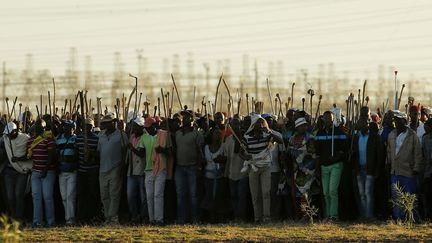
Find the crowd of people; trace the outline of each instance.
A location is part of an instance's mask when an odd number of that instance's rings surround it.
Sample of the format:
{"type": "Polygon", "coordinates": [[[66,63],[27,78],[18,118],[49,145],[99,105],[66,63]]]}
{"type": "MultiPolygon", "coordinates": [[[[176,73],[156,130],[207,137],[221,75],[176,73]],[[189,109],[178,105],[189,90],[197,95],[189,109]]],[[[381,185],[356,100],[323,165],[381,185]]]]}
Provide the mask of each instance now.
{"type": "Polygon", "coordinates": [[[289,220],[303,220],[302,206],[308,197],[319,212],[314,217],[324,220],[337,221],[404,219],[405,213],[401,208],[393,206],[389,200],[397,200],[394,185],[399,184],[405,191],[417,195],[415,220],[430,220],[432,216],[432,126],[432,109],[411,103],[406,112],[390,110],[383,114],[371,112],[368,107],[362,107],[356,119],[349,119],[332,108],[314,118],[303,109],[289,108],[285,115],[263,114],[257,111],[243,116],[226,112],[205,114],[185,109],[169,117],[152,116],[132,111],[123,119],[114,113],[92,114],[36,115],[27,110],[14,119],[4,115],[0,124],[3,135],[0,141],[1,185],[0,209],[11,217],[33,227],[71,226],[89,224],[142,224],[251,222],[262,223],[289,220]]]}

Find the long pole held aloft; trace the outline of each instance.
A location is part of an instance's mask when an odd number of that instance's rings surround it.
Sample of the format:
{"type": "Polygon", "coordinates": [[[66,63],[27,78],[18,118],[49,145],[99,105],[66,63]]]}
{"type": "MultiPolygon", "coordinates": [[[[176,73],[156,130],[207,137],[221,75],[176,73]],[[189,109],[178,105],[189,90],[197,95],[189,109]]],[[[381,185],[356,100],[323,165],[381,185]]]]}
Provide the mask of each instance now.
{"type": "Polygon", "coordinates": [[[397,76],[398,72],[396,69],[394,72],[395,77],[394,75],[394,96],[395,94],[394,99],[395,99],[394,106],[397,111],[398,107],[398,98],[397,83],[397,76]]]}

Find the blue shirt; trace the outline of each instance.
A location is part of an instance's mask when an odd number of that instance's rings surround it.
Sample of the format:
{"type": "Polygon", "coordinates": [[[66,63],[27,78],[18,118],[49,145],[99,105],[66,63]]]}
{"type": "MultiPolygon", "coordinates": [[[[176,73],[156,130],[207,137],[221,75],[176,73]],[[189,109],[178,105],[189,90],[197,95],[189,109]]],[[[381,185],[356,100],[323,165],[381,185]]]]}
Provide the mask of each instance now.
{"type": "Polygon", "coordinates": [[[359,157],[359,164],[361,168],[365,168],[366,167],[367,159],[367,144],[369,135],[368,133],[364,135],[360,132],[359,133],[358,145],[359,157]]]}
{"type": "Polygon", "coordinates": [[[63,172],[71,172],[77,170],[78,166],[78,161],[75,160],[75,145],[76,137],[77,136],[73,135],[68,138],[65,137],[63,133],[57,137],[56,143],[59,156],[60,167],[60,171],[63,172]]]}

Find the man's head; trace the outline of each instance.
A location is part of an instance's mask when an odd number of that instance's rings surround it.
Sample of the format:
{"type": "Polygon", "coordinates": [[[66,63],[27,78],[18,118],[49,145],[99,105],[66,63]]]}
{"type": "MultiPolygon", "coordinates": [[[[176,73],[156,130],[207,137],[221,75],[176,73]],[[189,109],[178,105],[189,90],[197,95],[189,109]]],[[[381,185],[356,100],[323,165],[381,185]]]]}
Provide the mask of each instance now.
{"type": "Polygon", "coordinates": [[[419,106],[413,105],[409,108],[409,116],[411,124],[417,124],[418,121],[420,117],[420,111],[419,106]]]}
{"type": "Polygon", "coordinates": [[[76,126],[75,127],[75,122],[71,120],[64,120],[62,123],[63,130],[64,134],[69,135],[69,136],[73,134],[76,126]]]}
{"type": "Polygon", "coordinates": [[[13,140],[14,139],[18,136],[18,130],[17,126],[14,122],[10,122],[5,126],[4,131],[3,133],[9,137],[9,138],[13,140]]]}
{"type": "Polygon", "coordinates": [[[393,112],[394,111],[390,110],[386,112],[383,119],[383,126],[385,127],[394,128],[394,125],[393,112]]]}
{"type": "Polygon", "coordinates": [[[330,111],[325,111],[323,115],[323,118],[324,126],[328,128],[332,126],[334,117],[332,112],[330,111]]]}
{"type": "Polygon", "coordinates": [[[113,131],[115,130],[115,126],[114,117],[112,113],[107,113],[109,114],[105,115],[101,121],[101,127],[108,131],[113,131]]]}
{"type": "Polygon", "coordinates": [[[134,119],[132,123],[132,134],[133,132],[136,136],[140,136],[142,135],[144,131],[145,119],[142,117],[138,117],[134,119]]]}
{"type": "Polygon", "coordinates": [[[46,128],[46,123],[43,119],[39,119],[35,121],[34,127],[35,135],[39,135],[43,134],[46,128]]]}
{"type": "Polygon", "coordinates": [[[428,119],[429,121],[429,119],[432,114],[432,109],[429,107],[422,107],[421,111],[421,115],[420,119],[424,124],[428,119]]]}
{"type": "Polygon", "coordinates": [[[235,133],[239,133],[241,130],[241,124],[240,119],[236,118],[232,118],[234,119],[231,119],[230,124],[231,127],[235,133]]]}
{"type": "Polygon", "coordinates": [[[214,119],[215,125],[220,127],[223,126],[223,125],[225,118],[224,114],[222,112],[218,112],[214,115],[214,119]]]}
{"type": "Polygon", "coordinates": [[[297,133],[302,135],[303,134],[307,131],[308,127],[308,123],[305,118],[301,117],[302,118],[298,118],[295,122],[295,128],[297,133]]]}
{"type": "Polygon", "coordinates": [[[407,115],[401,111],[395,110],[394,109],[393,114],[395,126],[397,130],[402,131],[406,129],[407,122],[407,115]]]}
{"type": "Polygon", "coordinates": [[[357,124],[357,128],[359,129],[362,134],[366,134],[368,131],[369,125],[366,117],[362,117],[362,118],[358,120],[357,124]]]}
{"type": "Polygon", "coordinates": [[[192,127],[193,125],[193,114],[189,113],[191,112],[186,111],[182,111],[181,113],[182,121],[182,126],[183,128],[192,127]]]}
{"type": "Polygon", "coordinates": [[[144,124],[144,128],[146,129],[147,133],[149,133],[151,135],[155,135],[157,131],[156,127],[157,125],[156,120],[154,118],[150,117],[148,117],[147,119],[146,117],[144,124]]]}

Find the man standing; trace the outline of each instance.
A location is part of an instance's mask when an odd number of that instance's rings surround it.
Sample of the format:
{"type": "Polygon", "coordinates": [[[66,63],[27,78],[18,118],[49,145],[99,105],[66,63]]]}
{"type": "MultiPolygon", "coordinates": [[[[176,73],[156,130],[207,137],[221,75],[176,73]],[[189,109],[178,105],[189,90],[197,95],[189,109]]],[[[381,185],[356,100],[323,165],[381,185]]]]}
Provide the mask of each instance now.
{"type": "Polygon", "coordinates": [[[63,202],[65,213],[65,217],[66,225],[70,226],[75,224],[76,200],[77,168],[78,170],[78,155],[75,149],[76,134],[74,134],[75,124],[72,120],[67,120],[63,122],[63,133],[58,136],[56,141],[57,149],[57,155],[60,163],[59,168],[60,169],[59,180],[60,191],[63,202]]]}
{"type": "Polygon", "coordinates": [[[46,131],[46,124],[44,120],[40,119],[34,123],[34,130],[35,136],[28,140],[27,158],[31,158],[33,162],[31,181],[33,202],[33,227],[43,227],[43,213],[45,212],[47,227],[53,227],[55,224],[55,216],[53,192],[56,175],[56,165],[54,160],[56,151],[54,137],[51,131],[46,131]]]}
{"type": "MultiPolygon", "coordinates": [[[[389,134],[387,152],[387,162],[391,164],[391,174],[392,197],[394,201],[396,197],[394,186],[398,184],[402,187],[405,192],[412,193],[417,193],[417,180],[416,178],[423,169],[423,164],[422,149],[419,138],[413,130],[407,126],[407,115],[404,113],[397,110],[393,111],[395,125],[396,129],[389,134]]],[[[404,212],[396,206],[393,210],[393,217],[396,219],[404,219],[404,212]]]]}
{"type": "Polygon", "coordinates": [[[8,205],[10,216],[16,220],[22,221],[24,218],[24,199],[27,182],[28,174],[27,174],[31,168],[31,161],[28,160],[26,156],[27,152],[27,143],[29,139],[29,136],[18,131],[16,124],[12,122],[9,122],[4,129],[4,134],[3,138],[8,162],[3,170],[3,174],[5,182],[8,205]]]}
{"type": "Polygon", "coordinates": [[[321,166],[321,177],[324,197],[325,199],[325,217],[331,220],[339,220],[339,194],[338,190],[343,168],[343,163],[346,159],[346,151],[348,150],[347,141],[347,137],[344,132],[339,129],[339,127],[335,126],[333,120],[333,114],[330,110],[323,113],[323,118],[324,128],[319,130],[315,138],[316,142],[316,152],[318,156],[318,161],[321,166]]]}
{"type": "Polygon", "coordinates": [[[175,173],[175,178],[177,198],[177,213],[178,223],[182,224],[187,222],[188,216],[188,211],[190,210],[192,222],[196,222],[198,219],[198,206],[197,183],[197,172],[198,166],[202,159],[202,148],[204,144],[204,139],[201,133],[194,129],[193,122],[193,114],[187,111],[181,112],[182,118],[182,128],[175,133],[177,163],[175,173]]]}
{"type": "Polygon", "coordinates": [[[97,150],[98,142],[98,136],[92,132],[94,125],[93,119],[89,118],[84,120],[85,125],[83,133],[77,135],[75,146],[77,150],[79,163],[77,179],[77,219],[83,222],[90,222],[100,216],[101,210],[99,180],[99,155],[97,150]]]}
{"type": "Polygon", "coordinates": [[[116,129],[116,125],[113,119],[113,114],[108,114],[102,118],[102,124],[105,129],[104,133],[100,134],[98,145],[98,150],[100,154],[100,172],[99,177],[101,197],[104,209],[105,223],[110,224],[118,224],[119,222],[118,214],[120,202],[123,176],[122,170],[124,163],[124,153],[127,143],[127,136],[123,131],[116,129]]]}

